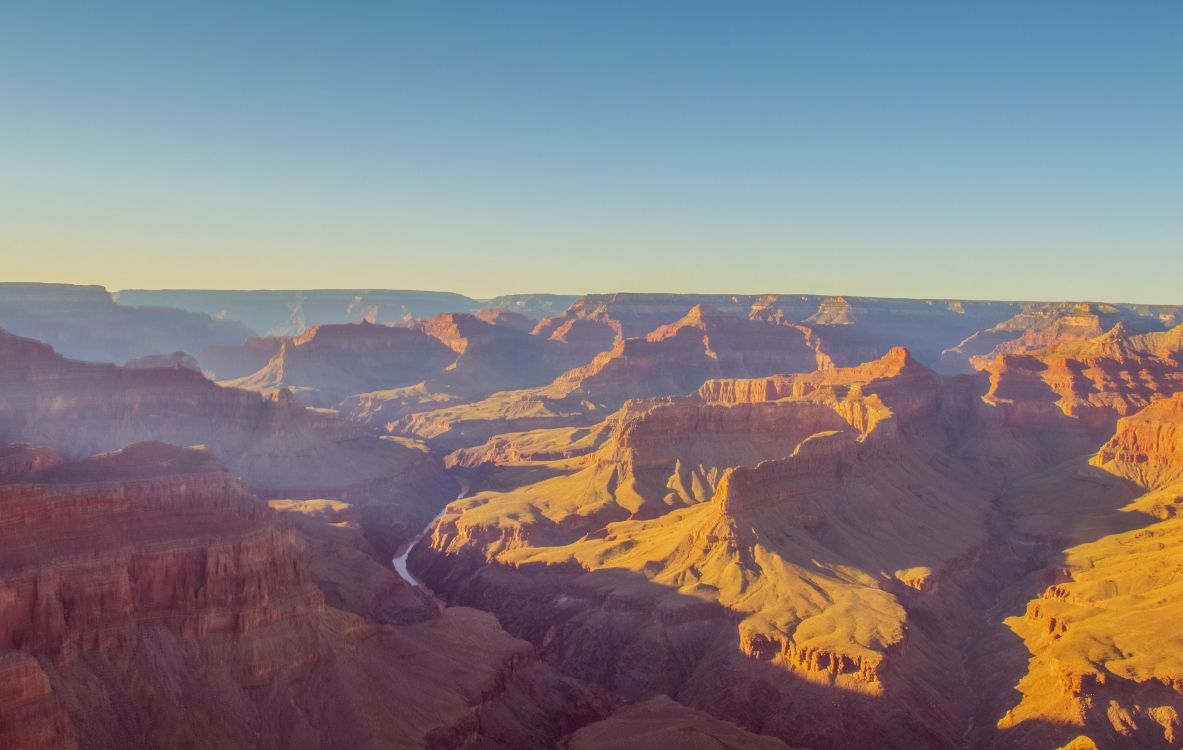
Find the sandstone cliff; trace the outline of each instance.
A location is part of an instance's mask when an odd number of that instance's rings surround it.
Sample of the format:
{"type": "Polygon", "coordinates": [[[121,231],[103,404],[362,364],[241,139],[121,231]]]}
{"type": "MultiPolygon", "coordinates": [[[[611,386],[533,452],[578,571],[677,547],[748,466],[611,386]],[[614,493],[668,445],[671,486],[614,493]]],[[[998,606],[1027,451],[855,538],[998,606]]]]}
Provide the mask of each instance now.
{"type": "Polygon", "coordinates": [[[1018,314],[990,328],[976,332],[957,345],[944,351],[941,356],[942,366],[951,371],[967,372],[971,368],[982,369],[999,356],[1005,354],[1016,355],[1100,336],[1119,324],[1137,332],[1164,330],[1183,321],[1183,306],[1116,305],[1101,303],[1027,303],[1018,314]]]}
{"type": "Polygon", "coordinates": [[[979,404],[976,379],[944,380],[899,349],[861,367],[736,381],[709,381],[694,397],[630,403],[591,439],[553,430],[507,438],[512,442],[462,454],[507,466],[527,462],[547,464],[554,476],[509,490],[487,491],[450,504],[434,528],[430,542],[411,555],[415,571],[453,600],[495,610],[512,631],[533,639],[548,660],[573,674],[639,698],[659,692],[795,742],[826,737],[822,746],[858,746],[863,740],[833,725],[833,716],[807,718],[787,707],[825,692],[845,710],[895,742],[938,747],[957,736],[956,675],[940,676],[939,660],[958,658],[937,642],[941,629],[907,614],[913,598],[929,596],[986,541],[991,484],[971,465],[958,463],[946,442],[979,404]],[[721,678],[743,685],[763,684],[760,712],[744,706],[745,688],[720,696],[721,678]],[[545,461],[548,438],[558,458],[545,461]],[[918,714],[916,700],[932,707],[918,714]]]}
{"type": "Polygon", "coordinates": [[[456,608],[403,626],[385,625],[326,606],[297,534],[205,452],[156,444],[138,444],[114,453],[10,476],[0,486],[0,744],[6,748],[235,747],[274,748],[458,748],[482,742],[518,747],[544,747],[600,713],[598,698],[539,664],[529,645],[508,637],[487,614],[456,608]]]}
{"type": "Polygon", "coordinates": [[[310,413],[284,391],[271,398],[237,389],[220,387],[187,368],[139,369],[66,360],[43,343],[0,333],[0,439],[47,445],[70,457],[80,457],[149,439],[180,445],[205,445],[258,492],[279,497],[333,497],[359,502],[367,520],[367,531],[377,538],[386,538],[390,550],[421,527],[447,498],[454,496],[454,483],[444,475],[441,464],[421,446],[402,441],[371,438],[335,419],[310,413]]]}
{"type": "Polygon", "coordinates": [[[619,339],[611,350],[603,352],[586,365],[568,370],[544,387],[496,394],[476,403],[421,412],[391,424],[395,431],[431,439],[448,446],[472,445],[498,433],[556,425],[596,422],[600,415],[613,412],[629,398],[689,393],[711,377],[738,377],[816,369],[818,362],[816,351],[806,343],[804,334],[796,328],[752,321],[699,304],[671,323],[660,327],[643,337],[619,339]]]}
{"type": "Polygon", "coordinates": [[[1132,414],[1156,399],[1183,390],[1183,373],[1178,364],[1183,352],[1183,325],[1166,332],[1138,334],[1119,322],[1112,329],[1096,337],[1065,342],[1019,355],[1001,354],[983,368],[991,378],[986,400],[995,404],[1024,404],[1027,409],[1057,409],[1080,422],[1092,437],[1100,439],[1112,432],[1118,418],[1132,414]]]}

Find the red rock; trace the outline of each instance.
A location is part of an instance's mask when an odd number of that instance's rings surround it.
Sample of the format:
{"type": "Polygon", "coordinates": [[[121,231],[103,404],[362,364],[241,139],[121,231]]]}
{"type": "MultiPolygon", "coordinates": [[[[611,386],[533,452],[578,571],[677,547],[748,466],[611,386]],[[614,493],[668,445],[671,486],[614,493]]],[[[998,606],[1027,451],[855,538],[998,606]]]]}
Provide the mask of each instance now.
{"type": "Polygon", "coordinates": [[[222,388],[187,368],[139,369],[65,360],[46,345],[0,332],[0,438],[49,446],[68,457],[80,457],[141,441],[156,440],[178,445],[205,445],[259,493],[281,497],[336,497],[357,503],[366,517],[370,532],[393,548],[415,533],[455,491],[453,482],[444,475],[440,461],[418,448],[369,436],[335,418],[310,413],[282,390],[270,399],[243,390],[222,388]]]}
{"type": "Polygon", "coordinates": [[[141,443],[77,463],[60,465],[0,486],[0,738],[6,748],[59,747],[455,747],[494,739],[509,746],[542,747],[598,714],[597,697],[541,666],[527,644],[507,637],[491,616],[459,608],[403,626],[380,625],[326,606],[295,532],[204,451],[141,443]],[[530,713],[506,707],[506,701],[530,701],[530,713]]]}

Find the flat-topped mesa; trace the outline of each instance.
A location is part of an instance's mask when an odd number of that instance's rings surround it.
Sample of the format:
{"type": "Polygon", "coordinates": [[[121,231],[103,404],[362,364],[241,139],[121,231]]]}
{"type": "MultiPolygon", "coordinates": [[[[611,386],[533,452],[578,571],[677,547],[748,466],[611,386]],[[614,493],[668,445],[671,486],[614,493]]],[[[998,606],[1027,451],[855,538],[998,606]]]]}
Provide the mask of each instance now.
{"type": "Polygon", "coordinates": [[[701,400],[718,403],[736,403],[772,401],[788,398],[801,398],[826,387],[836,388],[868,385],[887,380],[904,381],[937,380],[936,374],[913,358],[908,350],[902,347],[893,347],[882,358],[851,367],[827,368],[813,372],[794,374],[778,374],[757,378],[710,379],[698,389],[697,396],[701,400]]]}
{"type": "Polygon", "coordinates": [[[139,357],[177,350],[198,351],[210,345],[236,345],[253,333],[240,323],[179,309],[163,307],[142,308],[119,305],[103,287],[60,284],[14,283],[0,282],[0,327],[21,335],[48,342],[68,356],[92,361],[121,362],[139,357]]]}
{"type": "Polygon", "coordinates": [[[386,349],[429,348],[438,349],[420,332],[409,327],[362,322],[351,324],[324,324],[312,327],[287,340],[292,346],[344,353],[379,353],[386,349]]]}
{"type": "Polygon", "coordinates": [[[1149,489],[1158,489],[1183,480],[1183,391],[1168,398],[1156,400],[1134,415],[1120,419],[1114,436],[1104,444],[1091,460],[1092,464],[1149,489]]]}
{"type": "Polygon", "coordinates": [[[927,419],[937,414],[943,407],[944,394],[962,391],[957,382],[943,378],[912,358],[906,349],[895,347],[880,359],[850,368],[832,368],[797,375],[780,375],[764,378],[707,381],[694,397],[708,403],[731,404],[795,401],[810,401],[825,404],[843,417],[849,425],[865,436],[875,431],[877,439],[884,439],[899,426],[892,417],[899,417],[908,422],[927,419]],[[890,430],[882,429],[889,424],[890,430]]]}
{"type": "Polygon", "coordinates": [[[816,312],[805,321],[818,324],[835,325],[849,325],[854,323],[856,318],[855,311],[849,300],[840,296],[826,299],[819,304],[816,312]]]}
{"type": "Polygon", "coordinates": [[[458,354],[463,354],[470,344],[472,339],[486,337],[493,334],[493,324],[468,313],[441,313],[430,318],[413,322],[412,326],[443,343],[458,354]]]}
{"type": "Polygon", "coordinates": [[[529,333],[538,325],[537,321],[518,312],[499,308],[485,308],[474,313],[476,318],[490,324],[504,326],[516,330],[529,333]]]}
{"type": "Polygon", "coordinates": [[[743,457],[748,450],[760,446],[768,458],[788,456],[799,441],[817,432],[850,428],[847,419],[828,404],[810,402],[788,403],[750,403],[723,405],[683,397],[670,399],[629,401],[616,416],[614,429],[604,448],[611,450],[611,461],[630,460],[642,468],[652,460],[673,462],[676,458],[689,463],[719,463],[724,466],[748,463],[743,457]]]}
{"type": "Polygon", "coordinates": [[[279,349],[262,368],[246,376],[221,382],[225,385],[266,393],[285,387],[295,389],[310,405],[334,407],[351,394],[413,384],[441,371],[456,359],[456,353],[435,338],[417,329],[361,323],[326,325],[311,328],[296,337],[281,339],[279,349]]]}

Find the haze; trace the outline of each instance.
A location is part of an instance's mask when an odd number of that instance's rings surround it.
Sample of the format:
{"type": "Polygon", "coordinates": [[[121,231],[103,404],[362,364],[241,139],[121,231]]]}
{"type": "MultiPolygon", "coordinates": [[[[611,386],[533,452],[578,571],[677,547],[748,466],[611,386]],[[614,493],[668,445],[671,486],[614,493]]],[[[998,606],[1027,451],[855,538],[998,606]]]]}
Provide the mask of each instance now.
{"type": "Polygon", "coordinates": [[[483,297],[510,292],[682,291],[839,293],[888,296],[1177,302],[1183,263],[1183,43],[1183,10],[1177,3],[1051,3],[967,7],[936,3],[849,6],[755,3],[742,6],[641,3],[624,6],[466,3],[338,8],[284,4],[189,8],[8,5],[0,14],[0,213],[5,280],[101,283],[111,288],[440,288],[483,297]]]}

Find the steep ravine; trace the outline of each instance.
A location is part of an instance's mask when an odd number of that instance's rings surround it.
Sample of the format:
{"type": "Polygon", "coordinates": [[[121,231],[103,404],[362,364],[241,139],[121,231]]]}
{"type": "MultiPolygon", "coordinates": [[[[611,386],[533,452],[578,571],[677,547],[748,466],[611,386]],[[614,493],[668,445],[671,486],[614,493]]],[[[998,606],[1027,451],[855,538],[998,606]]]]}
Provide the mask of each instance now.
{"type": "Polygon", "coordinates": [[[995,724],[1006,708],[1004,704],[1013,692],[1011,688],[1021,674],[1013,671],[1025,667],[1027,654],[1020,643],[1008,638],[1009,632],[1003,621],[1008,615],[1020,613],[1038,587],[1032,581],[1039,581],[1055,557],[1049,544],[1022,536],[1012,515],[1002,508],[1001,501],[1005,493],[994,496],[994,507],[988,520],[990,539],[980,552],[980,556],[969,570],[969,580],[961,585],[960,598],[971,606],[962,607],[964,618],[958,650],[963,684],[967,691],[967,722],[961,747],[967,749],[993,746],[998,731],[995,724]]]}
{"type": "MultiPolygon", "coordinates": [[[[1030,516],[1038,505],[1025,505],[1039,500],[1042,487],[1064,485],[1065,477],[1057,473],[1046,478],[1017,472],[1014,480],[1000,485],[991,496],[986,520],[987,536],[983,543],[920,590],[906,589],[903,600],[910,622],[936,637],[938,649],[919,661],[904,659],[891,669],[900,678],[909,671],[934,666],[958,676],[955,696],[950,696],[949,717],[964,724],[948,736],[960,738],[960,748],[1017,747],[1022,738],[997,724],[1020,699],[1014,688],[1027,671],[1030,652],[1005,622],[1007,617],[1022,614],[1029,602],[1062,576],[1062,544],[1030,531],[1030,516]]],[[[419,586],[417,574],[430,573],[428,579],[448,579],[449,573],[437,567],[441,562],[463,576],[464,556],[417,557],[411,563],[408,581],[419,586]],[[428,561],[428,570],[416,569],[428,561]]],[[[501,621],[515,635],[533,641],[536,648],[546,649],[547,642],[538,640],[521,621],[501,621]]],[[[497,605],[467,595],[459,600],[466,606],[479,606],[500,616],[497,605]]],[[[1067,467],[1087,463],[1087,455],[1063,463],[1067,467]]],[[[473,494],[470,484],[464,483],[463,498],[473,494]]],[[[565,664],[548,659],[551,664],[563,670],[565,664]]],[[[486,595],[495,594],[495,586],[484,589],[486,595]]],[[[740,718],[719,714],[743,724],[740,718]]],[[[401,559],[406,564],[408,548],[401,559]]]]}
{"type": "MultiPolygon", "coordinates": [[[[434,597],[424,584],[408,570],[408,558],[414,548],[431,529],[444,512],[442,508],[424,527],[418,534],[396,551],[396,555],[391,562],[398,575],[410,585],[434,597]]],[[[470,484],[468,478],[463,476],[458,476],[457,479],[460,489],[455,499],[460,500],[470,495],[470,484]]]]}

